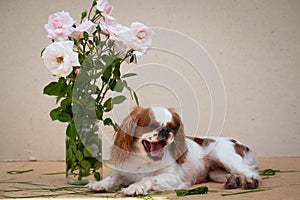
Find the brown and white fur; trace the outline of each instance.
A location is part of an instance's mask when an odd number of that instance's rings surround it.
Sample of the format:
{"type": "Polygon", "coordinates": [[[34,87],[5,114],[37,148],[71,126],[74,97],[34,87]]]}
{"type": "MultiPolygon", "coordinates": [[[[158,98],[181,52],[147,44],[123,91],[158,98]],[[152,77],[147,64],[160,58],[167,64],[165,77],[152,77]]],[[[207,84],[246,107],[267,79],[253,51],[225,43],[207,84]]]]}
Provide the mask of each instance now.
{"type": "Polygon", "coordinates": [[[178,114],[172,109],[167,109],[161,106],[154,106],[149,108],[136,107],[124,121],[116,133],[115,137],[114,144],[111,150],[111,160],[114,164],[114,168],[112,174],[98,182],[91,182],[86,186],[92,191],[104,192],[113,190],[121,184],[129,187],[122,189],[122,193],[129,196],[140,195],[144,195],[151,191],[164,191],[184,188],[203,181],[208,180],[224,183],[225,188],[231,189],[240,187],[246,189],[253,189],[258,187],[260,180],[257,161],[249,148],[234,139],[221,137],[194,138],[185,136],[184,131],[184,127],[178,114]]]}

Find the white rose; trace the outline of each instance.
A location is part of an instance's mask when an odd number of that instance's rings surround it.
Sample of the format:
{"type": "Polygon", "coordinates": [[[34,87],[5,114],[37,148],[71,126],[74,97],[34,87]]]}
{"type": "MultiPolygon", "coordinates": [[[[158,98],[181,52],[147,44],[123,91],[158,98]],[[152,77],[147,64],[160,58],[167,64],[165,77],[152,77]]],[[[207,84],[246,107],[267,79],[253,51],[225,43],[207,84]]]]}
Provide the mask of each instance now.
{"type": "Polygon", "coordinates": [[[71,41],[61,41],[59,42],[55,42],[49,45],[44,51],[42,55],[43,60],[45,65],[51,72],[53,74],[57,77],[65,77],[69,75],[72,71],[73,70],[73,66],[80,66],[80,64],[78,60],[78,54],[73,51],[73,47],[74,43],[71,41]]]}

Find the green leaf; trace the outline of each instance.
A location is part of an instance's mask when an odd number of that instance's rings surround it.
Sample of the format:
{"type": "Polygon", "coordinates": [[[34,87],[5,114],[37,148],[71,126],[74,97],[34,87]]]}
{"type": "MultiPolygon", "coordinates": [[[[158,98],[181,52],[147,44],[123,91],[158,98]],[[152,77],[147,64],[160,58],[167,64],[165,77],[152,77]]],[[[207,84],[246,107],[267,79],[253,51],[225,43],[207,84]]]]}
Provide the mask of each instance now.
{"type": "Polygon", "coordinates": [[[72,157],[73,153],[71,148],[68,148],[66,152],[66,160],[68,161],[72,160],[72,157]]]}
{"type": "Polygon", "coordinates": [[[121,76],[123,77],[120,78],[126,78],[136,76],[138,75],[135,73],[128,73],[121,76]]]}
{"type": "Polygon", "coordinates": [[[60,98],[64,96],[68,91],[69,88],[68,87],[66,83],[66,79],[65,78],[61,78],[57,81],[59,82],[52,82],[50,83],[46,86],[45,87],[43,91],[45,95],[46,94],[52,96],[56,96],[60,98]]]}
{"type": "Polygon", "coordinates": [[[103,122],[104,125],[106,126],[113,125],[113,122],[111,118],[106,118],[103,122]]]}
{"type": "MultiPolygon", "coordinates": [[[[123,80],[124,87],[128,89],[128,84],[126,80],[123,80]]],[[[130,90],[129,89],[129,91],[130,91],[130,90]]]]}
{"type": "Polygon", "coordinates": [[[69,138],[70,144],[69,142],[69,147],[75,155],[76,152],[77,150],[77,145],[75,141],[76,140],[70,140],[69,138]]]}
{"type": "Polygon", "coordinates": [[[68,97],[72,97],[73,93],[73,85],[68,85],[66,90],[67,94],[68,97]]]}
{"type": "Polygon", "coordinates": [[[193,189],[187,190],[174,190],[176,191],[176,195],[179,196],[195,195],[196,194],[207,194],[208,192],[208,187],[206,186],[201,186],[193,189]]]}
{"type": "Polygon", "coordinates": [[[133,54],[130,58],[130,62],[131,64],[134,60],[134,58],[133,54]]]}
{"type": "Polygon", "coordinates": [[[61,122],[67,122],[71,120],[72,119],[70,115],[68,113],[62,112],[58,114],[57,119],[61,122]]]}
{"type": "Polygon", "coordinates": [[[92,157],[92,155],[90,151],[86,148],[84,148],[83,153],[84,156],[87,157],[92,157]]]}
{"type": "Polygon", "coordinates": [[[116,85],[117,81],[114,77],[114,79],[111,79],[109,82],[109,87],[113,92],[116,85]]]}
{"type": "Polygon", "coordinates": [[[101,78],[103,82],[107,83],[112,74],[112,65],[109,65],[104,71],[102,77],[101,78]]]}
{"type": "MultiPolygon", "coordinates": [[[[98,46],[101,44],[101,40],[95,39],[95,43],[97,47],[98,46]]],[[[101,29],[99,25],[97,27],[98,32],[100,28],[100,32],[101,30],[101,29]]]]}
{"type": "Polygon", "coordinates": [[[64,110],[66,110],[71,107],[72,99],[71,98],[67,98],[61,101],[61,108],[64,110]]]}
{"type": "Polygon", "coordinates": [[[126,97],[122,95],[118,96],[117,96],[112,99],[112,104],[120,104],[126,100],[126,97]]]}
{"type": "Polygon", "coordinates": [[[51,110],[50,115],[51,119],[54,121],[58,119],[58,115],[61,113],[60,108],[56,108],[56,109],[51,110]]]}
{"type": "Polygon", "coordinates": [[[103,105],[105,113],[106,112],[108,112],[112,110],[113,109],[112,98],[108,98],[110,99],[107,99],[103,105]]]}
{"type": "Polygon", "coordinates": [[[50,83],[46,86],[45,87],[43,91],[44,94],[51,95],[57,95],[59,93],[60,89],[58,86],[59,86],[58,82],[52,82],[50,83]]]}
{"type": "Polygon", "coordinates": [[[74,38],[73,37],[74,45],[77,46],[78,44],[78,40],[74,38]]]}
{"type": "Polygon", "coordinates": [[[88,170],[91,166],[92,165],[88,162],[90,161],[84,160],[79,164],[86,170],[88,170]]]}
{"type": "Polygon", "coordinates": [[[133,91],[134,98],[137,105],[139,106],[139,101],[136,93],[133,91]]]}
{"type": "Polygon", "coordinates": [[[118,60],[117,59],[114,63],[115,67],[113,73],[115,77],[115,78],[119,79],[121,75],[120,70],[120,61],[118,60]]]}
{"type": "Polygon", "coordinates": [[[96,181],[100,181],[101,180],[101,176],[99,172],[95,172],[94,175],[94,179],[95,177],[96,181]]]}
{"type": "Polygon", "coordinates": [[[124,85],[122,81],[120,80],[119,79],[116,83],[114,89],[113,87],[113,91],[120,92],[122,92],[124,88],[124,85]]]}
{"type": "Polygon", "coordinates": [[[79,62],[82,63],[83,63],[85,59],[85,55],[84,55],[80,53],[78,54],[79,62]]]}
{"type": "Polygon", "coordinates": [[[84,39],[87,41],[88,41],[89,35],[85,30],[83,34],[84,35],[84,39]]]}
{"type": "Polygon", "coordinates": [[[95,170],[101,169],[99,168],[102,167],[102,162],[95,158],[94,157],[94,161],[95,161],[92,166],[95,170]]]}
{"type": "Polygon", "coordinates": [[[81,151],[79,149],[76,153],[76,155],[75,155],[77,160],[81,162],[83,159],[83,155],[81,151]]]}
{"type": "Polygon", "coordinates": [[[103,115],[103,111],[104,111],[102,106],[101,105],[97,105],[96,110],[97,119],[102,120],[103,115]]]}
{"type": "Polygon", "coordinates": [[[66,133],[66,134],[70,139],[74,140],[76,138],[77,134],[77,130],[74,123],[70,123],[67,128],[66,133]]]}
{"type": "Polygon", "coordinates": [[[86,10],[82,12],[81,15],[81,19],[84,19],[87,15],[87,11],[86,10]]]}

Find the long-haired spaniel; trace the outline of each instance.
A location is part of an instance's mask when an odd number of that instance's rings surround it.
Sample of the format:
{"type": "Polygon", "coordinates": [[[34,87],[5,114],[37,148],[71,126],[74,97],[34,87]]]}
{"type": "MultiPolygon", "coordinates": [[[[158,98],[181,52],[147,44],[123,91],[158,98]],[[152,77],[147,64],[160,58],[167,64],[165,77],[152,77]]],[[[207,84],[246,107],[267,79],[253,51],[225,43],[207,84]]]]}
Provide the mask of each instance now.
{"type": "Polygon", "coordinates": [[[231,138],[217,137],[211,137],[199,138],[186,136],[184,133],[184,126],[179,115],[172,109],[167,109],[161,106],[153,106],[149,108],[135,107],[128,117],[124,119],[123,123],[119,128],[115,136],[114,144],[111,150],[111,160],[114,165],[112,174],[100,181],[96,182],[91,182],[86,186],[92,191],[96,191],[100,192],[111,191],[121,184],[129,186],[121,190],[123,194],[131,196],[138,195],[144,195],[151,191],[164,191],[185,188],[197,183],[209,180],[221,183],[224,183],[224,187],[230,189],[236,188],[253,189],[258,187],[260,180],[257,161],[249,148],[243,144],[231,138]]]}

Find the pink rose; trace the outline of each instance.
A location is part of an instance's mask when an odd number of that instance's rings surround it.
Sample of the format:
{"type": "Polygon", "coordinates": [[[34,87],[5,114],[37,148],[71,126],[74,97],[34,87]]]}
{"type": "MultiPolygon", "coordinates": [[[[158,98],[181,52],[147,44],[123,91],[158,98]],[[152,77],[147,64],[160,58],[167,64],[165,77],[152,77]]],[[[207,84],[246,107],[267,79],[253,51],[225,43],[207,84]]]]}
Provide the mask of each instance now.
{"type": "Polygon", "coordinates": [[[99,10],[104,16],[109,15],[112,13],[113,7],[111,4],[109,4],[107,0],[98,0],[97,3],[97,10],[99,10]]]}
{"type": "Polygon", "coordinates": [[[74,43],[71,41],[58,41],[60,42],[55,42],[50,44],[44,51],[42,55],[42,58],[46,67],[50,70],[52,74],[59,78],[60,77],[65,77],[69,75],[72,71],[73,70],[73,66],[80,66],[80,64],[78,60],[78,54],[73,51],[73,47],[74,43]]]}
{"type": "Polygon", "coordinates": [[[123,28],[122,24],[116,23],[116,19],[114,17],[110,16],[107,18],[104,19],[106,20],[100,20],[100,25],[101,29],[104,33],[108,34],[112,37],[116,36],[123,28]]]}
{"type": "Polygon", "coordinates": [[[49,16],[48,24],[45,24],[45,29],[46,29],[48,33],[48,37],[56,41],[60,41],[67,40],[69,35],[72,33],[74,28],[72,27],[75,22],[68,12],[62,11],[53,14],[49,16]]]}
{"type": "Polygon", "coordinates": [[[143,24],[138,22],[133,22],[130,28],[133,35],[133,45],[137,45],[136,51],[137,50],[141,50],[145,53],[152,43],[152,38],[153,32],[150,28],[143,24]],[[138,48],[139,47],[141,48],[138,48]]]}
{"type": "Polygon", "coordinates": [[[79,38],[83,38],[83,33],[86,32],[90,35],[92,35],[96,30],[96,24],[88,20],[86,20],[75,29],[74,30],[71,36],[74,38],[79,39],[79,38]]]}
{"type": "Polygon", "coordinates": [[[120,47],[122,47],[126,46],[127,50],[133,49],[138,51],[134,53],[139,57],[143,55],[148,50],[152,43],[152,39],[153,31],[148,27],[143,24],[138,22],[133,22],[135,23],[132,23],[130,28],[126,27],[122,27],[124,28],[118,32],[115,36],[111,37],[111,39],[116,41],[116,46],[119,51],[120,51],[120,47]]]}

